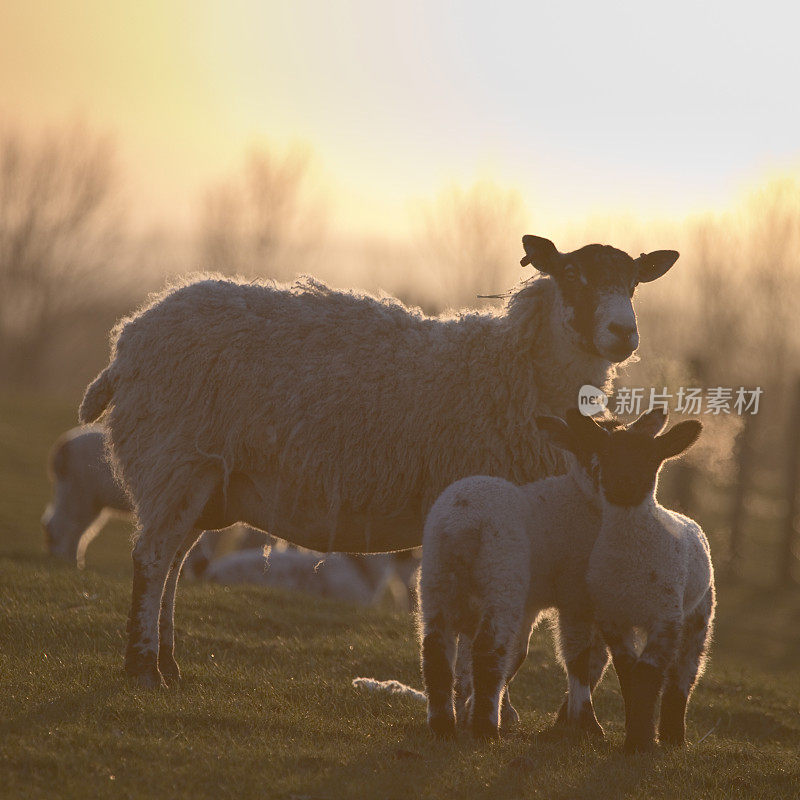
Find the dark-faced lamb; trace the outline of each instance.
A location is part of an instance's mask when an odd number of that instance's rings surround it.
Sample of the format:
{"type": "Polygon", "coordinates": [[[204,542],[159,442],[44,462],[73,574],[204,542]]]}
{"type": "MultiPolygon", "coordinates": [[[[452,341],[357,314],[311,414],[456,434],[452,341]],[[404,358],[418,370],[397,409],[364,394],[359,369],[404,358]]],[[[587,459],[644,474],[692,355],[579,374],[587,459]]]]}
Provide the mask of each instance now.
{"type": "Polygon", "coordinates": [[[602,525],[589,561],[587,580],[597,623],[611,653],[624,698],[626,715],[626,750],[643,752],[656,746],[656,722],[661,743],[682,746],[685,736],[685,718],[688,700],[703,669],[712,628],[715,605],[713,570],[707,538],[696,521],[661,506],[656,499],[657,477],[663,461],[680,455],[696,441],[703,427],[697,419],[682,422],[655,438],[630,431],[607,431],[576,412],[570,416],[570,431],[595,455],[602,501],[602,525]]]}
{"type": "Polygon", "coordinates": [[[526,235],[524,262],[544,273],[512,294],[504,311],[430,318],[395,301],[335,290],[309,278],[290,287],[212,278],[172,288],[116,327],[110,363],[88,388],[79,412],[82,422],[96,421],[105,411],[116,465],[136,505],[140,528],[133,550],[133,588],[125,671],[147,687],[180,677],[171,651],[159,655],[159,614],[172,614],[172,599],[163,602],[165,586],[203,528],[218,529],[242,521],[290,542],[318,551],[381,552],[418,547],[429,506],[447,485],[466,475],[491,474],[522,484],[564,470],[563,455],[540,439],[531,413],[560,413],[572,404],[581,385],[608,386],[614,363],[628,359],[640,341],[631,298],[636,285],[662,276],[679,257],[676,251],[657,251],[634,258],[615,248],[593,244],[562,255],[549,240],[526,235]]]}

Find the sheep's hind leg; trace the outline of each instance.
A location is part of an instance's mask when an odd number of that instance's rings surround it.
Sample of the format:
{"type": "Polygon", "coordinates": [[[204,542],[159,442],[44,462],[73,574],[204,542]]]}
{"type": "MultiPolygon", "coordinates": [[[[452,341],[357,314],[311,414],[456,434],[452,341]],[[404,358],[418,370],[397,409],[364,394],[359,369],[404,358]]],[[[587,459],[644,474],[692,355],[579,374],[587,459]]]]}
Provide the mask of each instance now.
{"type": "Polygon", "coordinates": [[[455,672],[455,707],[456,723],[458,727],[465,727],[469,724],[472,690],[472,641],[465,635],[461,634],[458,638],[455,672]]]}
{"type": "Polygon", "coordinates": [[[428,700],[428,725],[435,735],[446,738],[452,737],[455,733],[455,713],[453,703],[453,668],[456,646],[456,635],[436,619],[424,624],[421,655],[423,679],[428,700]]]}
{"type": "Polygon", "coordinates": [[[179,549],[192,530],[217,481],[213,473],[205,473],[193,481],[193,491],[178,507],[180,512],[167,517],[169,524],[154,524],[142,519],[142,527],[133,549],[133,581],[131,606],[128,624],[128,641],[125,659],[125,671],[131,678],[135,678],[144,688],[155,688],[161,686],[163,681],[158,665],[159,647],[159,632],[162,602],[169,573],[179,549]]]}
{"type": "Polygon", "coordinates": [[[699,605],[685,620],[682,632],[678,659],[669,667],[662,697],[659,730],[659,739],[663,744],[673,746],[683,746],[685,742],[685,715],[690,696],[703,666],[710,638],[714,605],[713,589],[710,589],[699,605]]]}
{"type": "Polygon", "coordinates": [[[184,562],[201,534],[199,530],[193,529],[184,539],[172,561],[166,581],[160,609],[159,628],[158,669],[168,686],[178,682],[181,676],[179,668],[174,656],[174,610],[177,587],[184,562]]]}

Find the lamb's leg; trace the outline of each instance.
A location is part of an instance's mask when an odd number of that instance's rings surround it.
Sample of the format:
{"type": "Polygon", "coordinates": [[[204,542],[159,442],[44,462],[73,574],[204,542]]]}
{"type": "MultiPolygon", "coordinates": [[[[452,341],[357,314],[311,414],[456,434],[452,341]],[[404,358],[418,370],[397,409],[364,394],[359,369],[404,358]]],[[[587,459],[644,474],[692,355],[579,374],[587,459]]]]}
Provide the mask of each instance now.
{"type": "Polygon", "coordinates": [[[710,588],[696,609],[686,618],[682,631],[680,648],[678,657],[668,670],[661,703],[661,712],[659,728],[659,739],[664,745],[681,746],[685,743],[685,718],[688,701],[703,667],[710,639],[714,609],[714,599],[713,588],[710,588]]]}
{"type": "Polygon", "coordinates": [[[581,731],[600,738],[604,738],[604,732],[596,717],[592,701],[591,695],[603,675],[609,660],[608,650],[593,622],[589,620],[575,618],[563,612],[559,614],[558,630],[560,655],[568,678],[568,692],[558,713],[554,728],[565,727],[581,731]]]}
{"type": "Polygon", "coordinates": [[[471,705],[472,685],[472,641],[465,634],[458,637],[455,673],[455,708],[456,722],[459,727],[466,727],[469,722],[469,714],[471,705]]]}
{"type": "Polygon", "coordinates": [[[517,711],[511,703],[509,690],[510,684],[525,661],[528,654],[530,637],[533,629],[533,624],[529,623],[521,636],[517,648],[517,652],[511,667],[507,680],[501,703],[501,729],[505,729],[519,722],[519,715],[517,711]]]}
{"type": "Polygon", "coordinates": [[[473,689],[471,723],[471,728],[474,735],[480,738],[496,738],[499,734],[501,700],[508,678],[507,664],[510,656],[513,657],[515,641],[511,630],[507,636],[495,630],[488,615],[484,615],[472,644],[473,678],[473,689]]]}
{"type": "Polygon", "coordinates": [[[449,738],[455,734],[455,713],[453,703],[453,669],[456,645],[456,635],[437,618],[425,620],[423,626],[422,651],[421,655],[423,679],[428,700],[428,725],[435,735],[449,738]]]}
{"type": "Polygon", "coordinates": [[[628,678],[626,706],[626,731],[625,750],[629,752],[642,752],[652,750],[656,743],[656,719],[658,704],[667,671],[676,656],[679,632],[679,623],[674,620],[667,620],[648,632],[648,641],[642,654],[632,665],[628,678]]]}
{"type": "Polygon", "coordinates": [[[201,534],[199,530],[193,529],[182,543],[172,561],[166,581],[160,609],[159,627],[158,669],[168,685],[175,683],[180,680],[180,671],[174,656],[174,610],[177,587],[184,561],[201,534]]]}

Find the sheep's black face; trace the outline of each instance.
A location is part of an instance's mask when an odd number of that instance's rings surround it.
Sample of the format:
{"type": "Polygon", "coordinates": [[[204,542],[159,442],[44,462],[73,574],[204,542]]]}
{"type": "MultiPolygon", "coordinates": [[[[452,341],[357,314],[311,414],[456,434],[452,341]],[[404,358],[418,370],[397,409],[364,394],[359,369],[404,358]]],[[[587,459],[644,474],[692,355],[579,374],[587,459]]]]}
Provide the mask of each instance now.
{"type": "Polygon", "coordinates": [[[579,345],[585,350],[614,362],[625,361],[639,346],[638,326],[632,300],[637,283],[654,280],[664,274],[677,260],[679,254],[674,251],[656,251],[633,260],[627,253],[607,245],[591,244],[569,253],[560,253],[549,240],[533,236],[524,236],[523,243],[526,253],[521,264],[531,264],[552,277],[557,284],[564,311],[565,322],[576,334],[579,345]]]}

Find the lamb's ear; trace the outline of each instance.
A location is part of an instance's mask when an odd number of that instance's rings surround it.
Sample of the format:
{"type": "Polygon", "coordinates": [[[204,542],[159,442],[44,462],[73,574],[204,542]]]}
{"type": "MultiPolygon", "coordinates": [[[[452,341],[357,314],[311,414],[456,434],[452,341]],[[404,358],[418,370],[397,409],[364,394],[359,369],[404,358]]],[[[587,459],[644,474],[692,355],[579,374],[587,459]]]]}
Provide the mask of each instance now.
{"type": "Polygon", "coordinates": [[[668,419],[668,412],[661,407],[654,407],[653,409],[640,415],[636,420],[627,426],[627,430],[632,432],[645,434],[652,437],[657,436],[666,426],[668,419]]]}
{"type": "Polygon", "coordinates": [[[526,234],[521,240],[526,254],[519,263],[523,266],[531,265],[543,273],[550,274],[558,267],[561,255],[551,240],[545,238],[526,234]]]}
{"type": "Polygon", "coordinates": [[[647,254],[643,253],[635,260],[638,267],[638,274],[637,278],[638,282],[651,282],[661,277],[672,267],[679,257],[679,252],[672,250],[658,250],[647,254]]]}
{"type": "Polygon", "coordinates": [[[677,424],[666,433],[655,438],[659,459],[664,460],[680,455],[695,443],[699,437],[703,426],[699,420],[689,420],[677,424]]]}
{"type": "Polygon", "coordinates": [[[607,440],[609,433],[591,417],[583,415],[576,409],[569,409],[566,413],[566,419],[569,427],[582,449],[597,452],[607,440]]]}
{"type": "Polygon", "coordinates": [[[558,417],[544,415],[535,417],[535,421],[539,431],[543,433],[548,440],[557,446],[574,453],[576,449],[576,441],[573,432],[564,420],[558,417]]]}

